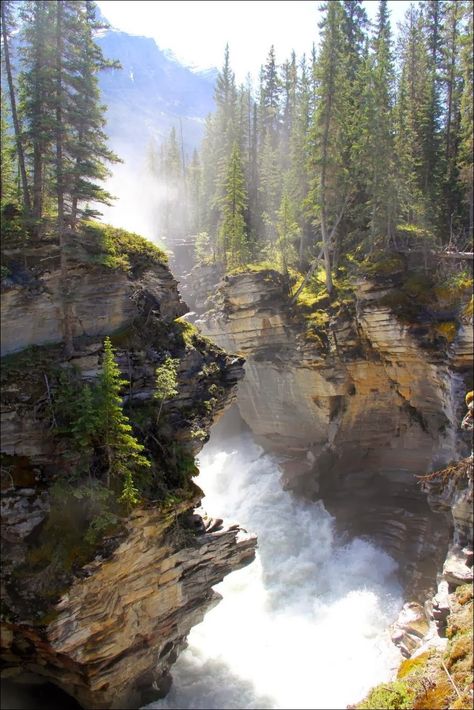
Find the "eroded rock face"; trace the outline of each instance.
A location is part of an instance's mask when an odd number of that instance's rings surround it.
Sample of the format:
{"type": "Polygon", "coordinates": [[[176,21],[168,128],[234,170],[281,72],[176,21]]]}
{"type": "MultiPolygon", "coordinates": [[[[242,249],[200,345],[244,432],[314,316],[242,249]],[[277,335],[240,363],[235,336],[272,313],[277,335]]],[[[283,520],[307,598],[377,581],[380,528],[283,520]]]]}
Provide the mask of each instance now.
{"type": "MultiPolygon", "coordinates": [[[[137,280],[124,271],[77,265],[69,271],[74,297],[72,320],[73,333],[75,337],[88,336],[104,336],[129,324],[136,315],[138,302],[147,301],[163,319],[171,319],[183,315],[187,310],[178,293],[176,282],[167,268],[157,264],[152,270],[148,270],[137,280]]],[[[6,355],[20,351],[32,345],[42,345],[62,342],[61,324],[62,314],[60,298],[60,274],[58,270],[44,272],[40,278],[32,279],[26,284],[13,284],[2,290],[1,355],[6,355]]]]}
{"type": "Polygon", "coordinates": [[[235,524],[223,523],[210,532],[204,530],[184,540],[179,520],[170,515],[166,518],[156,510],[139,510],[128,519],[126,538],[106,561],[99,558],[81,570],[81,578],[76,580],[56,605],[54,620],[41,630],[21,624],[7,623],[2,634],[2,656],[8,664],[18,663],[25,670],[49,678],[76,698],[86,708],[135,708],[165,692],[169,686],[169,670],[186,643],[188,633],[221,598],[211,589],[229,573],[254,560],[256,538],[235,524]]]}
{"type": "Polygon", "coordinates": [[[87,708],[133,708],[167,692],[170,684],[170,668],[185,645],[188,632],[220,598],[211,588],[230,572],[250,562],[255,556],[256,538],[235,524],[204,520],[194,511],[203,494],[189,479],[198,473],[193,458],[207,440],[211,424],[235,398],[237,384],[243,376],[243,358],[229,355],[174,320],[188,309],[179,297],[175,280],[165,266],[157,264],[136,274],[76,263],[71,269],[76,303],[74,313],[75,355],[66,359],[61,344],[60,280],[57,270],[24,277],[22,284],[7,284],[2,291],[2,328],[5,357],[2,373],[2,607],[2,659],[11,677],[25,671],[53,681],[87,708]],[[84,529],[80,525],[75,539],[65,509],[59,536],[69,540],[58,558],[55,540],[44,533],[58,504],[52,486],[74,471],[78,461],[70,442],[57,432],[57,398],[61,385],[61,373],[73,370],[81,383],[93,383],[101,369],[104,335],[111,334],[119,367],[128,383],[123,404],[157,470],[156,484],[149,483],[148,502],[120,521],[119,527],[95,541],[93,550],[82,548],[84,529]],[[168,355],[178,359],[178,394],[162,405],[158,430],[157,402],[154,398],[156,369],[168,355]],[[180,492],[171,505],[164,505],[162,476],[168,490],[180,492]],[[167,472],[168,457],[177,457],[176,471],[167,472]],[[153,505],[153,484],[159,503],[153,505]]]}
{"type": "Polygon", "coordinates": [[[433,570],[441,566],[448,543],[448,529],[441,517],[431,512],[415,477],[451,461],[463,446],[457,435],[463,371],[472,363],[472,351],[469,359],[466,330],[464,325],[449,348],[443,340],[434,341],[419,323],[402,323],[382,301],[390,288],[364,279],[356,285],[356,300],[352,307],[343,309],[330,321],[323,337],[310,337],[303,318],[290,304],[284,279],[273,271],[226,276],[208,302],[208,309],[197,322],[202,331],[223,347],[246,357],[246,376],[239,389],[237,401],[242,417],[263,445],[280,453],[284,459],[284,486],[311,498],[322,497],[327,508],[353,533],[372,535],[398,559],[404,559],[404,570],[416,588],[422,589],[434,575],[433,570]]]}

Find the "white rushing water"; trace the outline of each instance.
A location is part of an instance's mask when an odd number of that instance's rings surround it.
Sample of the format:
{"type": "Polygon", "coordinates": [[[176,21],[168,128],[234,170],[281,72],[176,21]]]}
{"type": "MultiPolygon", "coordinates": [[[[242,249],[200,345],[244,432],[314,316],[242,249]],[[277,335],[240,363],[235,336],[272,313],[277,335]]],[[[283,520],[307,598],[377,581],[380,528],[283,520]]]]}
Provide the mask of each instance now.
{"type": "Polygon", "coordinates": [[[259,536],[259,550],[256,561],[247,567],[228,576],[216,589],[224,598],[189,635],[189,646],[172,669],[174,683],[168,697],[146,707],[155,709],[300,708],[342,708],[361,699],[372,685],[388,680],[399,661],[399,653],[390,641],[387,628],[396,617],[403,602],[393,559],[368,541],[357,538],[349,542],[337,539],[332,518],[320,503],[302,502],[281,489],[279,463],[271,456],[265,455],[248,434],[215,443],[212,438],[199,457],[201,473],[197,482],[207,494],[202,505],[210,515],[234,520],[259,536]]]}

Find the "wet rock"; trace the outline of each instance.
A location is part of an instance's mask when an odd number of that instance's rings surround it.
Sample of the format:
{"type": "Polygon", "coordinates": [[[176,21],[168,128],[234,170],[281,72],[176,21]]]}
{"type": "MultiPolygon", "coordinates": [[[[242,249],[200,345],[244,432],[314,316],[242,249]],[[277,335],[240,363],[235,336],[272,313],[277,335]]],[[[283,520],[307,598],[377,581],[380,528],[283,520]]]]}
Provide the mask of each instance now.
{"type": "Polygon", "coordinates": [[[402,654],[405,658],[409,658],[422,644],[424,638],[429,630],[430,626],[423,607],[419,604],[415,602],[407,602],[403,607],[396,622],[391,626],[391,638],[394,644],[399,647],[402,654]]]}

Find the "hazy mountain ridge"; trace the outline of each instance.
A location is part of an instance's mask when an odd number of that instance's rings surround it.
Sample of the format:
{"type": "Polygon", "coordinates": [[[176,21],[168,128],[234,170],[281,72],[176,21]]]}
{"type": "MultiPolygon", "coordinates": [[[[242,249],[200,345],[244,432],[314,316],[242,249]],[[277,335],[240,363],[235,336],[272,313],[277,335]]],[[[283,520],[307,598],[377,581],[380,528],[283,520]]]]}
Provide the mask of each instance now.
{"type": "Polygon", "coordinates": [[[111,29],[96,39],[108,59],[118,59],[122,66],[122,70],[108,70],[101,73],[100,82],[103,103],[107,105],[107,131],[112,147],[124,157],[141,159],[148,144],[153,139],[159,144],[168,134],[173,125],[178,126],[181,118],[185,149],[188,153],[199,143],[203,132],[205,117],[214,110],[214,82],[218,70],[194,71],[184,66],[160,48],[152,38],[131,35],[125,32],[111,29]]]}

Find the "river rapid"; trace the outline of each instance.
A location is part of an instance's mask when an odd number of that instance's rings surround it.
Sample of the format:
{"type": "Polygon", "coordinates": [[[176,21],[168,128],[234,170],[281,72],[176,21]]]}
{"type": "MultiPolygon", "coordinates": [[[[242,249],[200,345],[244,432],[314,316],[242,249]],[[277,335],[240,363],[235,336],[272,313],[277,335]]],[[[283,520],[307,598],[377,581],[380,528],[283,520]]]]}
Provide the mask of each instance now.
{"type": "Polygon", "coordinates": [[[189,635],[189,645],[172,668],[174,682],[168,697],[146,707],[158,710],[201,708],[224,710],[228,708],[340,709],[360,700],[373,685],[390,679],[400,660],[400,654],[390,641],[388,627],[396,618],[403,603],[402,590],[397,580],[397,563],[369,540],[358,538],[348,539],[335,531],[334,520],[321,503],[305,502],[284,491],[280,483],[281,472],[276,458],[263,452],[248,432],[230,436],[218,425],[199,457],[200,474],[197,482],[206,494],[202,507],[211,515],[236,521],[258,535],[259,548],[255,562],[242,570],[230,574],[216,589],[224,598],[189,635]]]}

